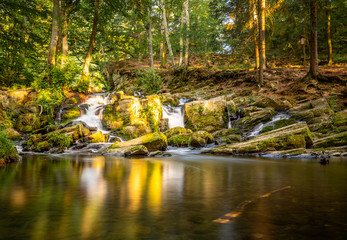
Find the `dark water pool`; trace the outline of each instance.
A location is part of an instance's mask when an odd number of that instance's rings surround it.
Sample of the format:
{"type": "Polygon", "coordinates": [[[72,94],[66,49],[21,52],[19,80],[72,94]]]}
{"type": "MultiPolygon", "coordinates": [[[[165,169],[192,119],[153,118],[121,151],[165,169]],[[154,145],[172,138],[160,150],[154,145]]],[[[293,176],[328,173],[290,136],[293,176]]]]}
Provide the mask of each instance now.
{"type": "Polygon", "coordinates": [[[347,239],[347,159],[334,159],[326,166],[319,165],[316,160],[236,158],[193,155],[177,156],[166,158],[127,159],[114,157],[70,155],[49,156],[41,155],[23,156],[23,161],[0,169],[0,239],[118,239],[122,240],[135,239],[192,239],[196,240],[213,239],[347,239]],[[240,215],[232,222],[223,224],[212,221],[236,209],[243,201],[255,199],[253,203],[245,207],[240,215]],[[265,198],[257,197],[285,186],[292,186],[288,189],[276,192],[265,198]]]}

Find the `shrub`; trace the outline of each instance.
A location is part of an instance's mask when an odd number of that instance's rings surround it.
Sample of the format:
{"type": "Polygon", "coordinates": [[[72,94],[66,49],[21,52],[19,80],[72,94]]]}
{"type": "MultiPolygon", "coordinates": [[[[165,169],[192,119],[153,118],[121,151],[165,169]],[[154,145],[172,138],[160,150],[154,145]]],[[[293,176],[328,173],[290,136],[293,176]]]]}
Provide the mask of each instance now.
{"type": "Polygon", "coordinates": [[[138,85],[140,89],[144,90],[147,94],[159,93],[161,89],[162,81],[162,79],[154,68],[149,68],[149,69],[140,71],[139,74],[140,77],[139,78],[137,82],[138,85]]]}

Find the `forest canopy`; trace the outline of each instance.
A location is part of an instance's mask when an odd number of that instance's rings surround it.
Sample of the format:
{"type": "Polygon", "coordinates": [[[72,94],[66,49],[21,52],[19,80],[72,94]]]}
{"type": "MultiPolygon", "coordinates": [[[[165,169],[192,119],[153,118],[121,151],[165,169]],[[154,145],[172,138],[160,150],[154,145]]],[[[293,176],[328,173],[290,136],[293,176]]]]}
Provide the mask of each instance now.
{"type": "Polygon", "coordinates": [[[96,88],[110,90],[112,87],[106,75],[105,70],[109,63],[131,59],[147,67],[160,68],[203,67],[217,67],[221,69],[278,67],[284,65],[308,65],[311,51],[309,42],[312,28],[312,5],[316,8],[318,64],[346,64],[346,2],[342,0],[266,0],[136,0],[1,0],[0,5],[0,85],[8,87],[30,87],[40,89],[49,87],[83,91],[87,91],[91,84],[96,88]],[[304,59],[302,40],[305,44],[306,50],[304,59]]]}

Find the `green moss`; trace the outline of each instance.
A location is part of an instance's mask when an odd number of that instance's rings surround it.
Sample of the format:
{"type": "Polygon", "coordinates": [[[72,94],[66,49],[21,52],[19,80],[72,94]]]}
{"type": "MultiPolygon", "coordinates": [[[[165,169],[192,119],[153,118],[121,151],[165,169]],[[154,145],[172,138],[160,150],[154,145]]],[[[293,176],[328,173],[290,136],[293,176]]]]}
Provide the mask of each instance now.
{"type": "Polygon", "coordinates": [[[263,133],[271,131],[277,129],[290,125],[296,123],[296,120],[294,119],[281,119],[283,120],[279,120],[274,123],[274,126],[268,126],[264,128],[260,131],[260,134],[263,133]]]}
{"type": "Polygon", "coordinates": [[[70,137],[63,134],[56,132],[51,133],[53,134],[49,134],[48,138],[48,142],[54,147],[63,148],[67,148],[69,147],[71,143],[71,139],[70,137]]]}
{"type": "Polygon", "coordinates": [[[19,160],[19,156],[17,150],[13,144],[11,140],[9,140],[4,132],[0,132],[0,166],[2,166],[2,165],[10,162],[19,160]]]}
{"type": "Polygon", "coordinates": [[[107,142],[107,136],[106,136],[100,131],[97,132],[93,134],[88,137],[89,141],[89,142],[94,143],[103,143],[107,142]]]}
{"type": "Polygon", "coordinates": [[[168,139],[168,145],[178,147],[187,147],[189,146],[191,142],[191,138],[190,134],[176,134],[178,135],[174,135],[169,138],[168,139]]]}
{"type": "Polygon", "coordinates": [[[51,144],[49,142],[45,141],[41,142],[39,142],[35,148],[35,151],[39,152],[43,152],[47,151],[51,148],[51,144]]]}
{"type": "Polygon", "coordinates": [[[5,132],[7,136],[10,140],[17,141],[21,140],[21,136],[18,132],[11,128],[7,128],[5,131],[5,132]]]}
{"type": "Polygon", "coordinates": [[[33,146],[38,144],[38,142],[40,142],[42,138],[42,134],[36,134],[29,136],[29,138],[24,142],[22,146],[23,146],[23,150],[27,151],[31,151],[33,147],[33,146]]]}
{"type": "Polygon", "coordinates": [[[231,144],[232,143],[241,142],[241,135],[228,135],[230,136],[225,136],[221,141],[221,143],[231,144]]]}
{"type": "Polygon", "coordinates": [[[77,105],[68,110],[64,112],[64,115],[63,113],[62,118],[63,124],[68,122],[79,117],[80,115],[80,111],[77,105]]]}
{"type": "Polygon", "coordinates": [[[40,120],[40,116],[36,113],[26,113],[28,114],[24,114],[20,115],[16,123],[16,129],[20,131],[21,132],[28,133],[40,128],[41,124],[40,120]]]}
{"type": "Polygon", "coordinates": [[[176,127],[172,128],[164,132],[164,134],[165,134],[167,138],[169,138],[175,135],[184,134],[190,134],[193,132],[189,129],[188,129],[181,127],[176,127]]]}

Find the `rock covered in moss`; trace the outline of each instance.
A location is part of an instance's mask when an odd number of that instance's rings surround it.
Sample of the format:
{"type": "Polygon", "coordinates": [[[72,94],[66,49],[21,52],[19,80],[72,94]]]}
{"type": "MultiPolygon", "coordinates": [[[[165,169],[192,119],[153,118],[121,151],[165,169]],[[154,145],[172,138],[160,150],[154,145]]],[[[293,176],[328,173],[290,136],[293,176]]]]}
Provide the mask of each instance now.
{"type": "Polygon", "coordinates": [[[263,133],[278,129],[295,123],[298,122],[295,119],[291,118],[287,119],[282,119],[275,122],[274,122],[273,126],[268,126],[264,128],[260,131],[260,134],[263,133]]]}
{"type": "Polygon", "coordinates": [[[20,160],[17,149],[16,148],[13,144],[11,140],[7,138],[6,134],[4,132],[0,132],[0,166],[4,165],[4,164],[20,160]]]}
{"type": "Polygon", "coordinates": [[[125,142],[117,142],[115,143],[110,147],[111,149],[115,148],[119,148],[132,146],[143,145],[150,151],[162,150],[166,150],[167,146],[168,145],[166,136],[162,133],[156,132],[158,133],[153,133],[142,136],[125,142]]]}
{"type": "Polygon", "coordinates": [[[92,143],[103,143],[107,142],[108,138],[108,136],[103,134],[101,131],[99,131],[97,132],[92,134],[87,137],[89,142],[92,143]]]}
{"type": "Polygon", "coordinates": [[[221,146],[211,150],[205,151],[205,153],[222,154],[229,154],[258,153],[272,151],[288,150],[289,149],[305,148],[312,145],[312,139],[309,128],[305,122],[293,124],[276,130],[265,133],[259,135],[248,141],[225,146],[221,146]]]}
{"type": "Polygon", "coordinates": [[[257,101],[252,104],[252,105],[263,108],[273,108],[277,111],[280,111],[287,110],[292,107],[291,103],[287,100],[283,100],[277,99],[275,100],[269,97],[259,97],[257,101]]]}
{"type": "Polygon", "coordinates": [[[198,132],[194,132],[191,136],[191,140],[190,145],[194,147],[205,147],[207,144],[215,142],[214,141],[214,137],[209,133],[205,131],[196,131],[198,132]]]}
{"type": "Polygon", "coordinates": [[[18,132],[12,128],[7,128],[5,131],[6,134],[8,139],[15,141],[17,141],[21,140],[21,136],[19,132],[18,132]]]}
{"type": "Polygon", "coordinates": [[[236,123],[237,128],[248,130],[252,129],[253,128],[258,124],[261,123],[265,123],[270,121],[275,114],[275,112],[273,108],[258,109],[257,107],[256,111],[249,112],[243,113],[247,115],[246,116],[238,120],[236,123]]]}
{"type": "Polygon", "coordinates": [[[173,155],[167,152],[160,151],[156,151],[154,152],[150,152],[148,156],[151,157],[168,157],[173,155]]]}
{"type": "Polygon", "coordinates": [[[211,132],[224,128],[225,128],[226,124],[228,123],[223,120],[227,118],[227,103],[225,99],[220,97],[221,98],[217,98],[203,101],[193,101],[185,104],[185,117],[186,127],[194,131],[205,130],[211,132]]]}
{"type": "Polygon", "coordinates": [[[320,148],[333,147],[347,145],[347,132],[343,132],[341,133],[340,133],[323,138],[318,139],[314,141],[313,146],[315,148],[320,148]]]}
{"type": "Polygon", "coordinates": [[[222,137],[219,141],[219,143],[224,144],[230,144],[234,143],[241,142],[241,135],[233,134],[230,135],[222,137]]]}
{"type": "Polygon", "coordinates": [[[79,107],[76,105],[72,105],[68,106],[64,109],[61,117],[61,121],[65,124],[79,117],[81,113],[79,107]]]}
{"type": "Polygon", "coordinates": [[[168,145],[176,147],[186,147],[190,146],[191,140],[191,134],[177,134],[168,138],[168,145]]]}
{"type": "Polygon", "coordinates": [[[16,122],[15,127],[18,131],[25,133],[28,133],[40,128],[41,124],[41,122],[40,117],[38,113],[27,113],[20,115],[16,122]]]}
{"type": "Polygon", "coordinates": [[[148,153],[148,149],[143,145],[138,145],[134,146],[130,146],[118,148],[114,148],[112,149],[110,148],[106,150],[106,152],[111,154],[115,154],[127,157],[134,156],[146,156],[148,153]]]}
{"type": "Polygon", "coordinates": [[[172,128],[164,132],[164,133],[168,139],[173,136],[175,135],[186,134],[191,134],[193,133],[192,130],[181,127],[176,127],[172,128]]]}

